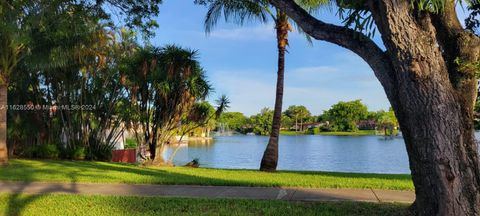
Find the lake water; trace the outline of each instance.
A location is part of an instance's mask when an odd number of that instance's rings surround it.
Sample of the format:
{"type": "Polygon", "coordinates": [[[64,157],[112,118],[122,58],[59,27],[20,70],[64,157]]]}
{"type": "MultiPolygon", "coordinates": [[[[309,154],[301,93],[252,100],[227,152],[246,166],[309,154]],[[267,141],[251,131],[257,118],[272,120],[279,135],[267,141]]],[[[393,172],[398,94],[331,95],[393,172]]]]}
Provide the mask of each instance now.
{"type": "MultiPolygon", "coordinates": [[[[335,136],[308,135],[304,136],[280,136],[278,170],[304,170],[350,172],[383,173],[410,173],[405,145],[402,138],[386,138],[379,136],[335,136]]],[[[173,161],[177,165],[183,165],[198,157],[201,167],[247,169],[258,169],[264,151],[268,140],[268,136],[221,136],[207,142],[193,142],[175,147],[170,147],[165,153],[166,159],[178,148],[173,161]]]]}
{"type": "MultiPolygon", "coordinates": [[[[407,155],[403,139],[399,137],[393,138],[386,138],[379,136],[336,136],[306,135],[304,136],[281,136],[279,146],[279,163],[277,169],[282,170],[302,170],[348,172],[379,173],[410,173],[407,155]]],[[[209,141],[199,142],[193,142],[175,147],[170,147],[165,153],[166,159],[178,148],[173,161],[177,165],[184,165],[198,157],[201,167],[245,169],[258,169],[268,140],[268,136],[244,136],[221,136],[209,141]]],[[[480,132],[476,132],[476,137],[480,139],[480,132]]]]}

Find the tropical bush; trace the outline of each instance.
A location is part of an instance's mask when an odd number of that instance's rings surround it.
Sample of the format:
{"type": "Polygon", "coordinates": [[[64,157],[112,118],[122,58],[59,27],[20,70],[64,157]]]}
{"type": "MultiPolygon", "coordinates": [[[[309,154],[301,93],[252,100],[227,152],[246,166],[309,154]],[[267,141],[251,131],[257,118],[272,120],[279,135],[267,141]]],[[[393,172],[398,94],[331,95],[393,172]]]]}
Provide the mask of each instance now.
{"type": "Polygon", "coordinates": [[[132,138],[128,138],[126,139],[125,140],[125,144],[124,148],[127,149],[137,148],[137,143],[136,139],[132,138]]]}

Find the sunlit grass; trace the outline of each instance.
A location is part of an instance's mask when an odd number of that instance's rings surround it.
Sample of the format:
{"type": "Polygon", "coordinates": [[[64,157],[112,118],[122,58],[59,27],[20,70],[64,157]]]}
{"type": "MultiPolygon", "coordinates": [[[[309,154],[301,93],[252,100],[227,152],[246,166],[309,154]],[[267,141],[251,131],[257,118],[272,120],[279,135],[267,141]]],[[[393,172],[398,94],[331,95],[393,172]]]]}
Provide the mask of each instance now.
{"type": "Polygon", "coordinates": [[[139,184],[156,184],[203,185],[259,186],[274,187],[335,188],[363,188],[405,190],[414,190],[410,175],[402,174],[371,174],[349,173],[293,171],[281,171],[273,173],[260,172],[255,170],[244,170],[174,167],[145,168],[137,165],[101,162],[71,161],[29,160],[11,160],[9,166],[0,169],[0,180],[25,181],[68,182],[95,183],[116,183],[139,184]]]}
{"type": "Polygon", "coordinates": [[[342,202],[318,203],[307,203],[279,201],[246,200],[224,199],[202,199],[180,198],[138,197],[101,196],[69,195],[51,194],[47,195],[0,194],[0,215],[41,215],[45,216],[68,215],[289,215],[392,215],[398,215],[406,211],[408,205],[390,203],[386,204],[342,202]]]}
{"type": "MultiPolygon", "coordinates": [[[[319,135],[338,136],[363,136],[376,135],[376,131],[374,130],[360,130],[353,132],[349,132],[341,131],[331,132],[315,131],[314,135],[319,135]]],[[[283,135],[289,136],[298,135],[313,135],[311,132],[307,131],[303,132],[295,131],[280,131],[280,134],[283,135]]]]}
{"type": "Polygon", "coordinates": [[[375,130],[357,130],[359,131],[351,132],[338,131],[336,132],[322,132],[314,133],[317,135],[325,135],[342,136],[363,136],[372,135],[376,135],[376,134],[375,130]]]}

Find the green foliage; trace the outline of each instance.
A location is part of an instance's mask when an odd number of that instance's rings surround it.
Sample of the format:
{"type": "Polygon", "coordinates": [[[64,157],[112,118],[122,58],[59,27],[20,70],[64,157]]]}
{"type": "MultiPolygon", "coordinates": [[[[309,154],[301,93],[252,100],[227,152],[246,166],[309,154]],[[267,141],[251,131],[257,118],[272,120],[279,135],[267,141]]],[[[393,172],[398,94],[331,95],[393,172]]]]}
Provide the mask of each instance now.
{"type": "Polygon", "coordinates": [[[61,148],[61,158],[65,159],[76,160],[84,160],[86,157],[87,151],[85,147],[81,146],[77,146],[73,148],[61,148]]]}
{"type": "Polygon", "coordinates": [[[72,63],[71,60],[78,58],[77,47],[71,46],[80,38],[84,37],[92,32],[92,26],[101,23],[110,27],[114,26],[111,14],[124,18],[124,24],[143,32],[145,36],[152,36],[151,28],[156,27],[153,17],[159,14],[158,6],[162,0],[133,1],[127,0],[104,1],[90,0],[79,1],[73,0],[47,0],[27,1],[21,0],[19,1],[0,1],[0,16],[2,20],[0,24],[0,82],[6,83],[14,69],[21,59],[30,58],[30,66],[43,67],[56,67],[65,66],[72,63]],[[46,39],[41,42],[37,41],[38,38],[46,39]],[[57,46],[50,46],[53,42],[57,46]],[[48,63],[44,59],[49,59],[48,63]]]}
{"type": "Polygon", "coordinates": [[[229,99],[224,95],[216,100],[217,106],[216,110],[208,101],[203,101],[197,102],[181,121],[182,125],[178,131],[178,135],[179,135],[183,138],[184,135],[191,134],[194,136],[200,136],[203,132],[207,136],[209,136],[209,132],[217,126],[217,121],[223,113],[229,106],[229,99]]]}
{"type": "Polygon", "coordinates": [[[137,143],[136,139],[132,138],[126,138],[125,143],[125,144],[124,148],[127,149],[132,149],[137,148],[137,143]]]}
{"type": "Polygon", "coordinates": [[[338,9],[338,15],[340,19],[346,27],[350,27],[357,32],[361,33],[365,33],[369,37],[375,37],[376,28],[373,17],[369,10],[365,6],[366,2],[365,0],[357,1],[343,0],[339,0],[337,4],[341,6],[338,9]]]}
{"type": "Polygon", "coordinates": [[[268,1],[262,0],[195,0],[194,3],[207,6],[208,8],[204,23],[206,32],[210,32],[214,26],[218,23],[218,21],[221,17],[223,15],[226,22],[232,21],[238,24],[242,25],[246,21],[250,21],[254,20],[266,23],[269,16],[273,16],[270,10],[268,1]]]}
{"type": "Polygon", "coordinates": [[[83,147],[77,147],[73,152],[72,159],[77,160],[84,160],[86,156],[86,151],[85,147],[81,146],[83,147]]]}
{"type": "Polygon", "coordinates": [[[394,130],[398,127],[398,121],[393,110],[390,108],[388,112],[383,111],[379,112],[379,115],[376,120],[377,120],[377,126],[379,129],[383,129],[384,132],[385,130],[385,136],[394,134],[394,130]]]}
{"type": "Polygon", "coordinates": [[[58,159],[60,154],[60,152],[56,145],[54,144],[48,144],[44,145],[35,145],[28,148],[26,152],[26,155],[32,158],[51,159],[58,159]]]}
{"type": "Polygon", "coordinates": [[[331,129],[334,131],[356,131],[358,130],[357,126],[357,122],[360,120],[366,119],[368,115],[368,109],[359,99],[354,101],[344,102],[340,102],[334,105],[328,110],[324,112],[325,117],[330,121],[331,129]]]}
{"type": "MultiPolygon", "coordinates": [[[[109,158],[104,156],[106,150],[101,151],[100,155],[91,155],[103,148],[96,145],[109,145],[110,150],[121,132],[120,120],[124,113],[125,90],[121,86],[121,79],[117,63],[125,56],[132,52],[131,38],[123,34],[126,30],[120,32],[108,31],[101,26],[92,25],[94,32],[85,33],[82,37],[77,37],[69,49],[76,49],[79,54],[76,60],[68,59],[68,64],[59,64],[54,67],[45,67],[31,63],[37,60],[46,64],[55,59],[47,58],[38,58],[34,60],[33,54],[19,62],[18,66],[10,79],[9,92],[10,103],[39,105],[40,109],[24,110],[8,110],[9,129],[16,132],[8,135],[8,141],[10,145],[17,145],[20,151],[15,154],[22,155],[22,147],[18,145],[25,143],[41,146],[54,142],[60,150],[60,157],[69,159],[96,158],[109,158]],[[121,39],[116,39],[118,35],[121,39]]],[[[51,47],[61,47],[64,42],[47,34],[40,34],[34,40],[48,42],[43,44],[47,50],[51,47]]]]}
{"type": "Polygon", "coordinates": [[[158,0],[137,2],[129,1],[104,1],[41,0],[37,1],[0,1],[0,15],[5,22],[0,23],[0,43],[1,82],[9,81],[9,101],[14,104],[54,105],[53,109],[17,110],[8,110],[9,129],[12,133],[8,137],[9,145],[17,145],[20,155],[28,155],[20,144],[37,146],[33,152],[40,157],[55,158],[60,157],[74,159],[93,158],[108,158],[107,149],[111,149],[111,145],[118,137],[120,99],[125,95],[120,86],[120,78],[116,66],[121,56],[126,56],[131,46],[126,44],[124,34],[117,34],[108,13],[121,8],[127,25],[147,32],[151,26],[143,25],[149,21],[149,16],[158,14],[158,0]],[[89,110],[73,108],[75,106],[90,106],[89,110]],[[55,109],[55,106],[69,107],[55,109]],[[123,39],[115,39],[119,35],[123,39]]]}
{"type": "Polygon", "coordinates": [[[440,13],[444,11],[446,2],[444,1],[446,0],[410,0],[411,6],[412,8],[416,8],[420,10],[421,11],[427,11],[435,13],[440,13]]]}
{"type": "Polygon", "coordinates": [[[479,17],[480,19],[480,1],[476,0],[471,0],[473,1],[469,4],[468,9],[471,13],[470,14],[465,20],[466,29],[472,32],[473,33],[477,33],[477,35],[480,35],[480,22],[479,17]]]}
{"type": "MultiPolygon", "coordinates": [[[[375,36],[376,30],[375,22],[372,15],[367,6],[367,1],[363,0],[337,0],[338,10],[338,16],[345,26],[350,28],[354,30],[355,32],[364,34],[366,36],[372,38],[375,36]]],[[[432,13],[442,13],[445,9],[446,0],[409,0],[411,8],[421,11],[426,11],[432,13]]],[[[469,4],[472,11],[470,18],[467,18],[467,27],[473,28],[474,26],[478,26],[478,23],[476,23],[474,17],[478,14],[475,5],[479,5],[477,0],[465,0],[469,4]]],[[[459,1],[460,3],[463,1],[459,1]]]]}
{"type": "Polygon", "coordinates": [[[284,114],[294,120],[300,121],[304,121],[308,119],[311,115],[310,111],[304,106],[302,105],[293,105],[288,107],[284,114]]]}
{"type": "Polygon", "coordinates": [[[230,99],[225,95],[221,95],[220,98],[216,99],[215,101],[217,105],[217,108],[215,112],[215,117],[216,119],[220,118],[221,114],[222,114],[227,111],[227,110],[230,106],[230,99]]]}
{"type": "Polygon", "coordinates": [[[239,132],[243,132],[246,126],[248,118],[243,113],[239,112],[226,112],[224,113],[223,113],[218,121],[218,123],[219,123],[223,124],[225,128],[239,132]]]}
{"type": "MultiPolygon", "coordinates": [[[[168,45],[164,47],[146,47],[141,49],[132,56],[125,60],[122,67],[123,69],[124,84],[127,90],[130,100],[126,101],[130,110],[130,115],[126,115],[124,121],[132,123],[132,128],[144,128],[145,130],[135,130],[136,136],[144,138],[139,144],[145,146],[149,146],[152,156],[158,146],[162,146],[174,136],[182,119],[189,118],[193,120],[198,120],[205,119],[210,111],[210,107],[203,103],[195,103],[206,98],[212,89],[210,84],[206,78],[205,72],[198,61],[197,51],[186,49],[172,45],[168,45]]],[[[224,103],[223,108],[228,107],[224,103]]]]}
{"type": "Polygon", "coordinates": [[[112,151],[114,148],[114,146],[112,145],[101,144],[97,145],[93,146],[95,147],[88,148],[88,150],[85,156],[85,159],[99,161],[111,161],[112,155],[112,151]]]}
{"type": "Polygon", "coordinates": [[[286,129],[293,127],[295,124],[295,119],[292,118],[285,114],[285,113],[286,112],[282,113],[281,122],[281,128],[288,128],[286,129]]]}
{"type": "Polygon", "coordinates": [[[249,118],[249,122],[252,127],[253,133],[254,133],[258,135],[269,135],[271,131],[273,118],[273,110],[272,110],[268,108],[263,108],[260,112],[259,114],[254,115],[249,118]]]}
{"type": "Polygon", "coordinates": [[[195,103],[192,109],[188,114],[188,118],[187,116],[188,121],[193,122],[201,122],[205,121],[210,120],[211,122],[206,123],[211,125],[210,126],[215,125],[215,119],[209,117],[214,115],[215,113],[215,109],[209,102],[205,101],[202,101],[200,102],[195,103]]]}

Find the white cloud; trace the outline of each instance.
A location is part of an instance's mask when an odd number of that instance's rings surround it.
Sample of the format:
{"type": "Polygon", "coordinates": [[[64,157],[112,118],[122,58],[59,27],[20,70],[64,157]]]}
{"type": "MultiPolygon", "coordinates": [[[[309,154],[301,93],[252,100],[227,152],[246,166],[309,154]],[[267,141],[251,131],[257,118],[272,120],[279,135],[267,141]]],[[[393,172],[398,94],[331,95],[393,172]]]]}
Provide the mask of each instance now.
{"type": "Polygon", "coordinates": [[[220,29],[212,31],[208,36],[219,39],[232,40],[270,40],[275,39],[275,35],[274,28],[272,22],[267,24],[263,24],[254,26],[246,27],[241,27],[230,29],[220,29]]]}
{"type": "Polygon", "coordinates": [[[221,71],[216,71],[210,76],[218,94],[226,94],[229,98],[231,102],[229,111],[236,111],[245,113],[247,115],[251,115],[259,112],[262,107],[273,107],[275,90],[275,85],[274,74],[261,71],[249,70],[230,70],[232,71],[223,70],[221,71]]]}
{"type": "Polygon", "coordinates": [[[302,67],[291,70],[291,72],[300,76],[304,76],[315,75],[321,73],[334,73],[339,71],[339,69],[334,67],[328,66],[316,66],[314,67],[302,67]]]}
{"type": "MultiPolygon", "coordinates": [[[[351,76],[351,72],[345,72],[338,68],[327,66],[316,66],[314,67],[302,67],[293,69],[286,75],[284,94],[284,110],[290,105],[305,105],[314,114],[319,114],[338,101],[346,101],[360,99],[372,110],[385,109],[390,107],[382,88],[378,82],[371,78],[359,76],[351,76]]],[[[230,111],[238,111],[250,115],[257,113],[264,107],[268,107],[273,108],[274,104],[275,92],[276,74],[270,72],[258,70],[219,70],[214,72],[210,75],[218,94],[227,94],[231,101],[231,106],[230,111]]]]}

